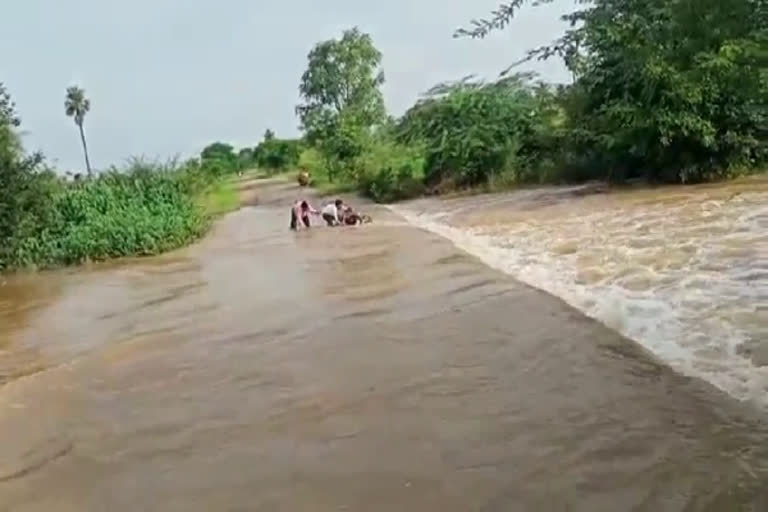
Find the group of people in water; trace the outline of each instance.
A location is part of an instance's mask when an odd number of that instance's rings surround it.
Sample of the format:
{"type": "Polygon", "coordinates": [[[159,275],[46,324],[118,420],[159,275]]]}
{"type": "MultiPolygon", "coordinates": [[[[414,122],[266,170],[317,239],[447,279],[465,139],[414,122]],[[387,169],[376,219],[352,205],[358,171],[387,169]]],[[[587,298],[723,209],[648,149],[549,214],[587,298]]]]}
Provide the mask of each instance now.
{"type": "Polygon", "coordinates": [[[324,206],[319,211],[313,208],[307,200],[303,199],[295,202],[291,209],[291,216],[290,229],[296,231],[311,227],[310,215],[321,216],[328,226],[357,225],[371,220],[366,216],[360,214],[347,205],[340,199],[330,202],[324,206]]]}

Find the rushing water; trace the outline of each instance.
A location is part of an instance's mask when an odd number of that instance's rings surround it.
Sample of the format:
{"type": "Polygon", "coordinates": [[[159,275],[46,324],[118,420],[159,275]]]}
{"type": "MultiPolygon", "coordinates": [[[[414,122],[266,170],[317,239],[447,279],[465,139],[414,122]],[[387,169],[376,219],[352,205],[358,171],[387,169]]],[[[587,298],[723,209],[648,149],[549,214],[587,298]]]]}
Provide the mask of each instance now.
{"type": "Polygon", "coordinates": [[[417,203],[397,210],[414,223],[446,237],[485,262],[529,284],[556,295],[583,312],[635,340],[684,373],[704,379],[736,397],[768,405],[768,180],[749,180],[725,185],[631,191],[602,194],[600,188],[545,189],[495,196],[467,198],[450,201],[417,203]]]}
{"type": "MultiPolygon", "coordinates": [[[[636,344],[551,296],[486,266],[441,237],[412,227],[389,210],[370,207],[375,223],[362,227],[289,233],[287,209],[297,190],[267,182],[254,189],[257,201],[222,220],[208,238],[194,247],[158,258],[10,278],[0,288],[0,511],[162,510],[415,511],[705,511],[768,510],[768,428],[763,410],[732,399],[702,380],[681,375],[636,344]]],[[[602,319],[629,334],[654,333],[658,338],[635,336],[660,356],[694,373],[706,370],[703,338],[689,337],[691,324],[727,355],[709,356],[728,377],[748,375],[749,394],[759,385],[758,355],[765,290],[761,266],[761,185],[732,186],[701,190],[630,192],[625,196],[579,197],[565,190],[442,201],[420,201],[403,207],[409,218],[443,234],[507,272],[540,286],[556,281],[552,291],[602,319]],[[650,319],[661,311],[676,324],[672,329],[650,319]],[[592,309],[572,297],[589,297],[605,309],[592,309]],[[698,219],[697,211],[710,213],[712,229],[698,219]],[[675,297],[699,303],[674,308],[675,297]],[[743,347],[751,335],[751,360],[743,347]],[[654,240],[669,252],[652,251],[654,240]]]]}

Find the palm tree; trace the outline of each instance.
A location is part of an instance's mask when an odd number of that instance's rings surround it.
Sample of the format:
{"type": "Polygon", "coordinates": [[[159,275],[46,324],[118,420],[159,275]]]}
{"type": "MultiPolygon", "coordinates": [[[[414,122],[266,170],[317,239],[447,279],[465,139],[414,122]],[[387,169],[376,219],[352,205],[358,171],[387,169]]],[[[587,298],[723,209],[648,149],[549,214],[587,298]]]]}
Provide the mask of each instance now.
{"type": "Polygon", "coordinates": [[[72,86],[67,88],[66,92],[65,107],[65,112],[68,117],[73,117],[75,123],[79,129],[85,158],[87,173],[90,178],[91,175],[91,169],[83,125],[85,116],[90,111],[90,101],[85,95],[85,91],[81,88],[77,86],[72,86]]]}

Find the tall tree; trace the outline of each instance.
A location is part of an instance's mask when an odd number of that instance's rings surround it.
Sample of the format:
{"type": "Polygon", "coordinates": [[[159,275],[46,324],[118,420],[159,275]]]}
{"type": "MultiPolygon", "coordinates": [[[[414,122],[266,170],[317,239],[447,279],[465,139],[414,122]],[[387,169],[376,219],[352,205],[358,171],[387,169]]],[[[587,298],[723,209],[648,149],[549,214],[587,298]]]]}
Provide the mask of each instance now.
{"type": "Polygon", "coordinates": [[[88,176],[91,176],[92,173],[84,130],[84,120],[86,115],[90,109],[90,101],[85,95],[85,91],[81,88],[77,86],[71,86],[66,89],[65,108],[65,112],[68,117],[72,117],[79,130],[84,153],[85,160],[88,176]]]}
{"type": "Polygon", "coordinates": [[[266,129],[266,130],[263,137],[264,141],[269,141],[275,138],[275,133],[270,129],[266,129]]]}
{"type": "MultiPolygon", "coordinates": [[[[384,74],[380,67],[382,56],[380,51],[376,48],[370,35],[362,32],[356,27],[343,32],[342,37],[318,43],[308,54],[308,67],[302,76],[299,89],[303,102],[297,106],[296,110],[309,142],[318,146],[328,161],[342,162],[355,154],[360,146],[359,140],[370,132],[371,128],[385,119],[385,109],[380,87],[384,82],[384,74]]],[[[331,170],[336,165],[329,165],[329,179],[332,179],[331,170]]]]}
{"type": "Polygon", "coordinates": [[[343,32],[341,38],[320,42],[308,53],[308,66],[301,79],[300,92],[304,102],[296,108],[305,129],[311,130],[319,119],[336,119],[343,115],[353,115],[360,124],[370,126],[382,120],[385,114],[383,98],[379,88],[384,82],[384,75],[380,67],[382,54],[374,45],[370,35],[362,32],[356,27],[343,32]]]}
{"type": "Polygon", "coordinates": [[[40,171],[43,158],[41,153],[25,154],[17,130],[22,125],[9,92],[0,83],[0,270],[4,269],[14,257],[19,246],[39,224],[38,220],[50,212],[52,187],[47,187],[49,175],[43,176],[40,171]]]}
{"type": "Polygon", "coordinates": [[[2,82],[0,82],[0,125],[5,125],[14,127],[18,127],[21,122],[16,111],[16,107],[9,93],[2,82]]]}
{"type": "Polygon", "coordinates": [[[214,160],[218,159],[230,161],[236,160],[233,146],[229,144],[221,142],[214,142],[204,148],[201,153],[201,160],[214,160]]]}
{"type": "Polygon", "coordinates": [[[200,159],[206,171],[214,175],[219,175],[236,172],[239,168],[239,161],[232,145],[221,142],[214,142],[205,147],[201,153],[200,159]]]}
{"type": "MultiPolygon", "coordinates": [[[[571,25],[564,35],[551,44],[531,50],[525,60],[560,55],[575,74],[576,80],[570,92],[580,98],[571,114],[574,131],[584,137],[582,147],[591,149],[605,167],[615,169],[623,175],[643,175],[652,179],[681,182],[706,180],[727,174],[742,166],[752,166],[768,159],[768,16],[766,0],[576,0],[576,4],[585,4],[564,17],[571,25]]],[[[490,31],[505,27],[523,4],[540,5],[554,0],[515,0],[507,2],[487,20],[473,22],[473,29],[460,31],[456,34],[484,38],[490,31]]]]}

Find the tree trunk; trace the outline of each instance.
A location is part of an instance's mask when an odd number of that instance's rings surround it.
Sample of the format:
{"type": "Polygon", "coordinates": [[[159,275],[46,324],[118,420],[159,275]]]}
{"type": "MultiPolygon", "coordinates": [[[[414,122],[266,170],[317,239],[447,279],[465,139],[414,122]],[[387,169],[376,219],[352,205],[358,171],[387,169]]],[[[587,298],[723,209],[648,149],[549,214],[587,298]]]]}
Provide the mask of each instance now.
{"type": "Polygon", "coordinates": [[[333,162],[331,158],[326,158],[326,172],[329,183],[333,183],[335,172],[334,166],[335,162],[333,162]]]}
{"type": "Polygon", "coordinates": [[[85,135],[82,123],[78,124],[80,133],[84,154],[87,172],[88,177],[92,177],[92,173],[88,153],[85,135]]]}

